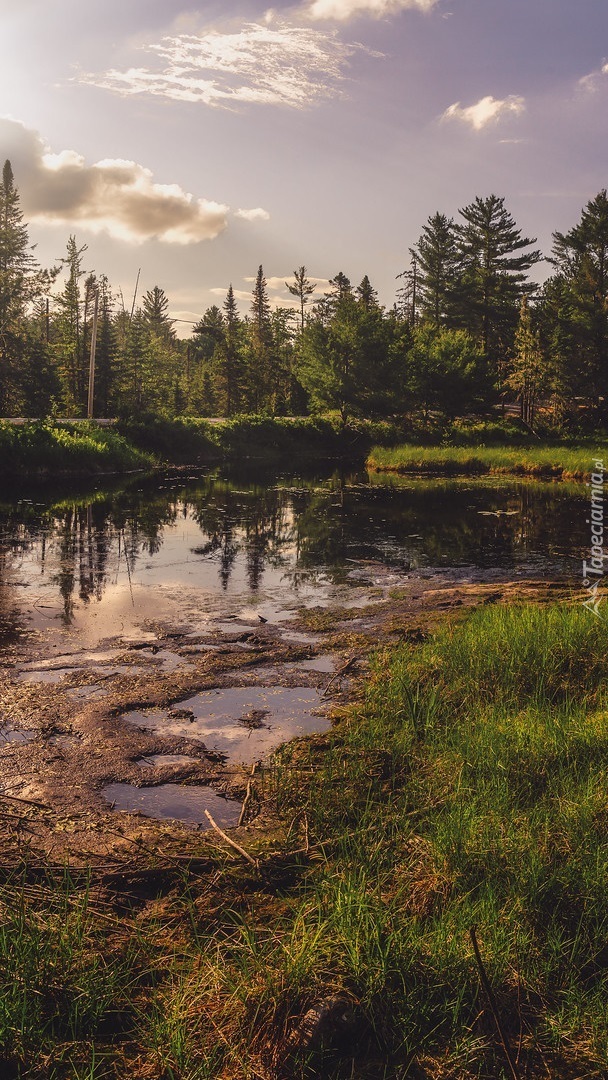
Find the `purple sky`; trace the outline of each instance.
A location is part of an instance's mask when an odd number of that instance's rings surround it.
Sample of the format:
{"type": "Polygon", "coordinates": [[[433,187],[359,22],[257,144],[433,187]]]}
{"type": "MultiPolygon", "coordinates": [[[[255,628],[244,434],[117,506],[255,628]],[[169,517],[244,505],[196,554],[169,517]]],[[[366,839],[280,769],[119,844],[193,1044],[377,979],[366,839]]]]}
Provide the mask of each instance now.
{"type": "Polygon", "coordinates": [[[288,302],[282,282],[302,263],[320,283],[342,269],[356,284],[367,272],[387,306],[395,299],[396,278],[428,215],[439,209],[451,215],[476,195],[503,194],[520,227],[549,252],[552,231],[574,225],[584,204],[608,183],[608,5],[605,0],[304,0],[300,4],[194,3],[183,0],[21,0],[3,19],[0,41],[0,155],[10,157],[39,259],[48,265],[63,254],[69,232],[88,245],[84,267],[104,274],[130,298],[139,266],[142,288],[164,287],[176,318],[195,319],[210,303],[221,302],[231,280],[245,310],[253,276],[262,262],[277,302],[288,302]]]}

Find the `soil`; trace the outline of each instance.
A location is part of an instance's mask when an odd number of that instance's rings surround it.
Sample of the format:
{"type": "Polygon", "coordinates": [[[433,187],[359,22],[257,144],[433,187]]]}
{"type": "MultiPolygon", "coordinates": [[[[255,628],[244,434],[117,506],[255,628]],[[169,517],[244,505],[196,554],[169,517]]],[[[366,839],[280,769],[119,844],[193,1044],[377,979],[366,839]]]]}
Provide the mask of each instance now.
{"type": "MultiPolygon", "coordinates": [[[[165,733],[130,721],[125,714],[158,709],[181,729],[197,723],[188,700],[200,693],[242,688],[306,688],[310,695],[317,690],[319,731],[327,727],[331,713],[360,693],[371,652],[380,645],[422,640],[441,621],[479,604],[555,600],[572,596],[572,588],[566,581],[510,580],[501,572],[466,568],[403,572],[372,562],[356,564],[350,575],[352,588],[344,605],[300,610],[290,622],[218,623],[195,637],[182,626],[148,620],[142,627],[144,640],[112,636],[86,652],[75,647],[59,656],[56,637],[42,629],[23,634],[2,652],[0,703],[0,816],[3,820],[0,862],[5,868],[25,859],[77,865],[112,863],[124,866],[138,852],[166,860],[203,856],[209,842],[218,839],[207,823],[199,826],[115,810],[103,793],[109,785],[126,784],[136,788],[174,784],[211,787],[216,794],[243,801],[257,768],[256,799],[248,798],[243,824],[229,834],[248,849],[271,838],[276,825],[260,779],[269,767],[269,756],[243,762],[217,752],[198,737],[165,733]]],[[[277,744],[289,736],[265,709],[235,710],[234,725],[241,739],[267,738],[269,727],[277,744]]]]}

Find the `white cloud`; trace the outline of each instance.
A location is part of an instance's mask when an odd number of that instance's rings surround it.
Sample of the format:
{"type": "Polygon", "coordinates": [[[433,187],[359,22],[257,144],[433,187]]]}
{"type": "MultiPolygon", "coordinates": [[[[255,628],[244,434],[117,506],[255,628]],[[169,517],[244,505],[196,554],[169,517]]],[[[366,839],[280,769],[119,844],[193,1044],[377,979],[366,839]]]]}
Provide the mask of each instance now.
{"type": "Polygon", "coordinates": [[[445,121],[454,119],[469,124],[473,129],[478,131],[490,123],[496,122],[508,115],[519,115],[525,111],[525,98],[514,95],[510,95],[504,99],[496,99],[491,96],[484,97],[474,105],[463,107],[459,101],[450,105],[440,118],[445,121]]]}
{"type": "Polygon", "coordinates": [[[316,20],[335,20],[344,21],[354,17],[367,15],[378,18],[397,13],[406,10],[416,10],[428,12],[435,6],[438,0],[309,0],[306,11],[309,17],[316,20]]]}
{"type": "MultiPolygon", "coordinates": [[[[266,277],[266,282],[267,286],[270,291],[281,291],[287,293],[286,283],[293,281],[293,273],[288,273],[283,276],[266,277]]],[[[318,278],[307,275],[307,280],[314,285],[325,287],[329,286],[329,280],[325,278],[318,278]]],[[[252,284],[256,281],[256,277],[244,277],[245,281],[252,284]]]]}
{"type": "Polygon", "coordinates": [[[601,68],[581,78],[578,85],[582,89],[594,93],[599,89],[608,74],[608,62],[604,62],[601,68]]]}
{"type": "Polygon", "coordinates": [[[249,209],[237,209],[234,214],[234,216],[250,222],[261,220],[266,221],[270,219],[270,215],[268,211],[260,207],[249,209]]]}
{"type": "Polygon", "coordinates": [[[195,197],[176,184],[161,184],[156,182],[151,171],[136,162],[122,159],[104,159],[87,166],[84,158],[72,149],[53,154],[39,133],[14,120],[0,118],[0,140],[12,162],[24,209],[30,221],[81,227],[93,232],[105,232],[115,238],[135,242],[156,239],[169,243],[185,245],[215,238],[226,228],[229,207],[214,201],[195,197]]]}
{"type": "Polygon", "coordinates": [[[176,100],[230,108],[246,103],[278,105],[301,109],[340,92],[339,88],[348,59],[361,46],[341,43],[334,32],[327,32],[275,22],[272,13],[268,24],[249,23],[238,33],[209,32],[203,35],[181,34],[144,47],[163,63],[159,68],[133,67],[123,71],[113,69],[101,74],[82,74],[79,81],[126,95],[149,94],[176,100]]]}

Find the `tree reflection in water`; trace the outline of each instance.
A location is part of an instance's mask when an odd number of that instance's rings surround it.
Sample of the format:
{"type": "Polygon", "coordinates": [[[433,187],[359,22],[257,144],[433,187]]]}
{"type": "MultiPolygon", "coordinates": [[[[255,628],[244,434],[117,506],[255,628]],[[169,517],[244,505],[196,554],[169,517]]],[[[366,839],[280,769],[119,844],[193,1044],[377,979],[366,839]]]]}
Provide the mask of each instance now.
{"type": "Polygon", "coordinates": [[[176,526],[185,522],[183,546],[176,551],[183,564],[194,556],[217,567],[216,588],[226,593],[238,565],[251,593],[260,590],[267,570],[276,570],[293,591],[322,574],[339,580],[357,559],[378,560],[404,568],[460,565],[533,568],[549,574],[559,568],[573,570],[585,543],[585,491],[583,487],[524,481],[417,480],[387,476],[344,476],[337,473],[324,479],[246,483],[210,475],[189,482],[151,480],[103,491],[57,499],[36,494],[36,500],[0,503],[0,635],[12,632],[17,618],[13,584],[15,573],[47,578],[55,583],[62,599],[64,621],[72,621],[76,604],[100,600],[108,584],[116,584],[123,569],[131,580],[144,563],[155,559],[172,536],[181,536],[176,526]]]}

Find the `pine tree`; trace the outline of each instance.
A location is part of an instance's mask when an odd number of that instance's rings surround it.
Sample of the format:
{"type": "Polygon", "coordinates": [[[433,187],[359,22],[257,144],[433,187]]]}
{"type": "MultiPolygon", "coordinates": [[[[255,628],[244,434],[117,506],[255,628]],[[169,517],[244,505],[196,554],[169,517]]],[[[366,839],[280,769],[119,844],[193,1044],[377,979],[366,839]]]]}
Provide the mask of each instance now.
{"type": "Polygon", "coordinates": [[[249,398],[254,413],[268,405],[271,379],[272,353],[272,331],[270,317],[270,306],[267,290],[267,284],[261,264],[258,269],[252,296],[249,327],[250,331],[249,398]]]}
{"type": "Polygon", "coordinates": [[[75,236],[71,235],[68,241],[66,255],[60,262],[67,270],[67,277],[62,292],[57,298],[58,314],[54,321],[53,332],[53,342],[59,371],[62,378],[66,406],[69,412],[81,413],[84,408],[88,374],[88,363],[85,363],[83,345],[83,321],[81,313],[81,297],[80,280],[85,273],[82,267],[82,258],[87,249],[86,244],[79,248],[75,236]]]}
{"type": "Polygon", "coordinates": [[[608,416],[608,196],[605,188],[583,209],[580,222],[567,233],[555,232],[552,260],[569,293],[573,319],[572,332],[573,359],[587,384],[584,389],[594,397],[597,404],[603,398],[601,413],[608,416]]]}
{"type": "Polygon", "coordinates": [[[415,307],[425,321],[438,328],[443,325],[449,326],[453,320],[454,307],[459,281],[459,268],[460,260],[456,229],[453,220],[438,212],[428,218],[417,243],[409,252],[416,261],[416,298],[415,307]]]}
{"type": "Polygon", "coordinates": [[[144,325],[162,341],[168,344],[175,339],[174,322],[168,317],[169,301],[163,289],[156,285],[144,295],[142,305],[144,325]]]}
{"type": "Polygon", "coordinates": [[[359,303],[368,311],[378,307],[378,302],[377,293],[372,286],[368,275],[365,275],[361,282],[355,291],[359,303]]]}
{"type": "Polygon", "coordinates": [[[291,295],[296,296],[300,302],[301,332],[303,332],[305,323],[305,306],[308,302],[309,298],[315,290],[315,286],[307,279],[305,266],[301,266],[296,270],[294,270],[294,282],[291,284],[287,282],[285,283],[291,295]]]}
{"type": "Polygon", "coordinates": [[[40,292],[43,278],[31,253],[27,227],[23,222],[23,215],[10,161],[5,160],[0,187],[0,415],[10,411],[12,402],[16,403],[19,396],[20,362],[26,349],[26,331],[24,322],[27,304],[40,292]]]}
{"type": "Polygon", "coordinates": [[[505,207],[503,198],[492,195],[486,198],[478,198],[459,211],[465,223],[457,226],[457,232],[462,270],[462,289],[458,322],[478,339],[493,370],[500,380],[507,358],[511,354],[521,299],[534,291],[535,286],[528,284],[526,272],[543,258],[539,250],[528,250],[536,240],[523,237],[514,220],[505,207]]]}
{"type": "Polygon", "coordinates": [[[242,326],[232,284],[230,284],[223,307],[225,330],[224,344],[225,348],[225,358],[223,368],[225,388],[226,415],[231,416],[235,412],[239,410],[243,396],[243,389],[244,367],[240,351],[242,334],[242,326]]]}
{"type": "Polygon", "coordinates": [[[547,388],[548,378],[547,366],[544,361],[537,332],[533,331],[530,307],[525,296],[521,303],[519,324],[516,331],[514,353],[511,371],[506,384],[516,392],[520,403],[522,421],[529,427],[533,428],[539,394],[547,388]]]}

